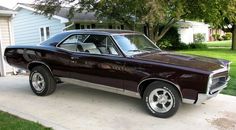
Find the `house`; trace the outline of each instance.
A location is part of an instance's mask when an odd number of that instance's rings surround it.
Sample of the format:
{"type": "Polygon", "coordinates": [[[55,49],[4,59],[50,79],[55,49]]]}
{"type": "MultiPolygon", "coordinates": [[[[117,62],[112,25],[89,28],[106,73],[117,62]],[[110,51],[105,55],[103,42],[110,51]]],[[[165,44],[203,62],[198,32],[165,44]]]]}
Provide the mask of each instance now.
{"type": "Polygon", "coordinates": [[[14,40],[12,30],[12,16],[16,13],[13,10],[6,8],[2,6],[0,6],[0,76],[5,76],[8,74],[6,73],[11,73],[13,72],[13,68],[8,65],[4,60],[4,51],[7,46],[14,44],[14,40]]]}
{"type": "Polygon", "coordinates": [[[32,4],[19,3],[15,6],[14,10],[18,12],[17,13],[14,17],[13,22],[15,41],[16,45],[29,44],[37,44],[44,41],[49,38],[49,37],[61,32],[64,30],[73,29],[83,29],[102,28],[125,29],[124,25],[118,24],[120,23],[115,23],[111,24],[110,22],[101,21],[97,20],[97,18],[94,13],[95,12],[88,12],[76,13],[73,18],[69,20],[67,17],[69,12],[69,8],[66,7],[62,7],[60,11],[54,15],[49,19],[49,18],[43,15],[37,14],[37,11],[34,9],[32,4]]]}
{"type": "Polygon", "coordinates": [[[177,21],[178,27],[178,31],[180,35],[181,42],[188,44],[190,43],[194,43],[194,35],[198,34],[202,34],[204,36],[204,40],[202,41],[206,42],[210,40],[210,32],[209,25],[202,22],[192,21],[179,21],[178,23],[177,21]]]}

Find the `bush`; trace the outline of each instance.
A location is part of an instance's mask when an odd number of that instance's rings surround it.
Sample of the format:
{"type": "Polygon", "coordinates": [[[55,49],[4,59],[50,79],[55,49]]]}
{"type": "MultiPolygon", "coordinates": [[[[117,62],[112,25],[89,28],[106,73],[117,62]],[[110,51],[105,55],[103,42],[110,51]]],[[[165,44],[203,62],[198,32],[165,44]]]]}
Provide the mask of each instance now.
{"type": "Polygon", "coordinates": [[[195,43],[201,43],[205,41],[205,34],[201,33],[196,33],[198,34],[194,34],[193,37],[195,39],[193,39],[195,43]]]}
{"type": "Polygon", "coordinates": [[[226,33],[223,37],[222,35],[223,40],[231,40],[232,38],[232,33],[226,33]]]}
{"type": "Polygon", "coordinates": [[[208,48],[206,44],[198,43],[191,43],[190,45],[189,43],[189,48],[192,49],[207,49],[208,48]]]}
{"type": "Polygon", "coordinates": [[[174,50],[182,50],[189,49],[189,46],[186,44],[181,42],[178,44],[174,44],[176,45],[171,48],[174,50]]]}
{"type": "Polygon", "coordinates": [[[183,46],[179,44],[181,44],[180,41],[180,36],[178,32],[178,28],[174,26],[175,27],[171,27],[166,34],[162,37],[160,41],[158,41],[157,45],[162,49],[171,50],[175,50],[180,48],[177,47],[181,47],[183,46]]]}
{"type": "Polygon", "coordinates": [[[160,42],[158,42],[158,46],[162,49],[169,49],[173,46],[172,45],[168,40],[163,40],[160,42]]]}
{"type": "Polygon", "coordinates": [[[215,40],[220,40],[220,35],[218,34],[214,34],[212,35],[214,39],[215,40]]]}

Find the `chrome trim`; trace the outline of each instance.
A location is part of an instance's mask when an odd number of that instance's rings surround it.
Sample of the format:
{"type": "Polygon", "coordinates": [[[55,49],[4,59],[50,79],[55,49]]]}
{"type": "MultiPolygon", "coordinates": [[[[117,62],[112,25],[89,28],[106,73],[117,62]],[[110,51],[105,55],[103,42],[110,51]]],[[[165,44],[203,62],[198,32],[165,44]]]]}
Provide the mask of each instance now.
{"type": "Polygon", "coordinates": [[[41,61],[33,61],[29,63],[28,62],[27,67],[28,71],[29,69],[30,64],[37,63],[42,64],[47,67],[52,75],[53,75],[51,68],[45,63],[41,61]]]}
{"type": "Polygon", "coordinates": [[[78,85],[84,87],[91,88],[104,91],[115,93],[117,94],[124,95],[137,98],[141,98],[139,94],[139,93],[127,90],[122,89],[120,88],[116,88],[109,86],[98,84],[93,83],[80,80],[69,78],[59,77],[62,82],[78,85]]]}
{"type": "Polygon", "coordinates": [[[210,94],[212,94],[218,91],[222,90],[227,87],[227,84],[230,78],[228,78],[226,82],[226,83],[219,87],[211,90],[209,93],[210,94]]]}
{"type": "Polygon", "coordinates": [[[227,84],[230,79],[230,77],[229,77],[224,85],[222,85],[222,86],[215,89],[211,90],[211,92],[203,93],[199,93],[198,95],[198,99],[196,100],[195,104],[200,104],[209,99],[218,95],[223,89],[227,87],[227,84]],[[211,94],[212,93],[214,94],[211,94]]]}
{"type": "Polygon", "coordinates": [[[194,104],[195,100],[184,98],[182,98],[182,102],[188,104],[194,104]]]}
{"type": "Polygon", "coordinates": [[[139,91],[140,85],[144,82],[148,80],[152,80],[155,79],[153,80],[163,81],[171,84],[175,86],[178,90],[181,96],[182,99],[183,97],[183,96],[181,92],[181,90],[179,86],[179,85],[176,84],[168,80],[163,79],[159,78],[148,78],[143,80],[138,84],[137,91],[139,94],[140,92],[139,91]]]}
{"type": "MultiPolygon", "coordinates": [[[[225,71],[229,71],[227,67],[223,67],[223,68],[217,70],[211,71],[213,72],[209,75],[208,80],[207,89],[206,94],[209,94],[210,88],[212,84],[213,76],[214,75],[218,73],[224,72],[225,71]]],[[[226,82],[226,84],[227,84],[227,83],[226,82]]]]}
{"type": "Polygon", "coordinates": [[[230,66],[232,63],[233,62],[229,62],[228,64],[228,68],[229,72],[231,68],[230,66]]]}
{"type": "Polygon", "coordinates": [[[198,105],[206,101],[207,100],[217,96],[220,92],[220,91],[212,95],[209,95],[201,93],[198,94],[198,98],[195,103],[197,105],[198,105]]]}
{"type": "Polygon", "coordinates": [[[219,73],[226,71],[228,71],[228,68],[227,67],[223,67],[223,68],[216,70],[212,71],[211,75],[212,73],[213,75],[219,73]]]}
{"type": "Polygon", "coordinates": [[[72,33],[68,35],[60,41],[59,41],[55,47],[57,48],[58,46],[59,45],[65,40],[71,36],[74,35],[79,35],[79,33],[72,33]]]}

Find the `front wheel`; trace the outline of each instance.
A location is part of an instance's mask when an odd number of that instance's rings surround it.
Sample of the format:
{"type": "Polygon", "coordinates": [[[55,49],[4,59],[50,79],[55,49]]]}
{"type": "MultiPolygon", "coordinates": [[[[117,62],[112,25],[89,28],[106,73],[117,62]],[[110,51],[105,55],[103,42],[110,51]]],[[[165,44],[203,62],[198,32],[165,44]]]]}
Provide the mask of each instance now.
{"type": "Polygon", "coordinates": [[[149,112],[153,115],[157,117],[163,118],[167,118],[173,116],[177,111],[180,105],[181,101],[178,91],[171,85],[163,82],[159,82],[158,81],[154,82],[149,85],[148,86],[144,92],[143,99],[145,105],[149,112]]]}
{"type": "Polygon", "coordinates": [[[31,71],[29,78],[30,85],[32,90],[36,95],[41,96],[45,96],[51,94],[55,91],[56,87],[56,82],[49,70],[46,67],[42,66],[38,66],[34,67],[31,71]]]}

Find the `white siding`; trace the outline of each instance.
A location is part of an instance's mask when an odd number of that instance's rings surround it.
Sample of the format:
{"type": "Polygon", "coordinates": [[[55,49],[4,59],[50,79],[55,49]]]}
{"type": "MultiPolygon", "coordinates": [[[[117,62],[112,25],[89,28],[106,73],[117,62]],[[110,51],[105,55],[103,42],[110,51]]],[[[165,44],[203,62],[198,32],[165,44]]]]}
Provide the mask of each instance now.
{"type": "Polygon", "coordinates": [[[193,43],[193,29],[191,27],[187,27],[185,28],[179,28],[178,33],[180,34],[180,38],[181,42],[186,43],[186,44],[193,43]]]}
{"type": "Polygon", "coordinates": [[[63,28],[66,26],[62,23],[60,23],[60,20],[53,18],[49,19],[46,17],[42,15],[37,15],[33,13],[34,12],[22,8],[22,9],[19,10],[13,19],[13,24],[15,40],[15,44],[18,45],[25,44],[29,44],[34,45],[40,43],[40,27],[46,27],[46,26],[50,28],[50,36],[52,36],[58,33],[63,31],[63,28]]]}
{"type": "Polygon", "coordinates": [[[10,45],[10,38],[9,23],[9,17],[0,17],[0,24],[1,36],[1,40],[4,45],[10,45]]]}
{"type": "Polygon", "coordinates": [[[205,42],[209,41],[209,29],[207,25],[193,25],[193,34],[197,34],[200,33],[205,35],[205,42]]]}
{"type": "Polygon", "coordinates": [[[4,75],[3,72],[4,69],[4,72],[8,73],[9,72],[13,72],[13,68],[6,63],[3,58],[5,48],[10,45],[11,45],[10,27],[9,23],[10,17],[8,17],[0,16],[0,73],[1,73],[0,75],[2,76],[4,75]]]}

